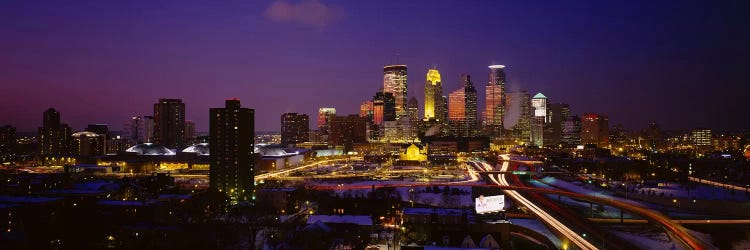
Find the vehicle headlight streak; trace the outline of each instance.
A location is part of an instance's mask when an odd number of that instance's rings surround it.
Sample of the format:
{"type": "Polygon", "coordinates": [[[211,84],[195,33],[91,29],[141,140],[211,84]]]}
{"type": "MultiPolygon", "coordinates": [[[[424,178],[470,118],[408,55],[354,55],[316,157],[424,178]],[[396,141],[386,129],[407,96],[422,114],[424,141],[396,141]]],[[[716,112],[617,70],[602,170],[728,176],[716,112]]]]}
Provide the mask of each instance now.
{"type": "MultiPolygon", "coordinates": [[[[527,199],[520,195],[519,191],[511,190],[503,190],[504,193],[520,204],[525,206],[540,219],[544,221],[549,226],[568,239],[577,246],[582,249],[598,249],[598,248],[556,219],[527,199]]],[[[506,178],[505,174],[499,174],[499,178],[497,179],[492,175],[488,175],[491,181],[497,185],[506,186],[510,186],[506,178]]],[[[509,167],[509,157],[506,155],[501,155],[504,161],[501,165],[500,171],[508,171],[509,167]]],[[[484,167],[486,169],[491,170],[492,167],[488,164],[484,162],[480,162],[484,167]]]]}

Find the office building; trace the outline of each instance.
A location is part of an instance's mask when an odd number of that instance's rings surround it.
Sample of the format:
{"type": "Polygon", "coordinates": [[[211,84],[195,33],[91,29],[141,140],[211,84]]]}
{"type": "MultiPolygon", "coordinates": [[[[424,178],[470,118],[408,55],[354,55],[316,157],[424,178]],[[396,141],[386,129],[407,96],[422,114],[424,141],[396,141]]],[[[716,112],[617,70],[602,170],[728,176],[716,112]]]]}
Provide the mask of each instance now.
{"type": "Polygon", "coordinates": [[[596,145],[601,148],[605,148],[609,146],[609,133],[608,118],[607,116],[593,113],[587,113],[582,116],[581,122],[581,131],[580,135],[582,144],[592,144],[596,145]]]}
{"type": "Polygon", "coordinates": [[[544,145],[551,146],[559,146],[562,142],[562,134],[563,122],[565,118],[570,116],[570,112],[569,105],[564,103],[551,103],[547,105],[547,123],[545,124],[543,137],[544,145]]]}
{"type": "Polygon", "coordinates": [[[329,124],[332,117],[336,115],[336,110],[335,108],[331,108],[323,107],[324,108],[319,108],[318,115],[317,126],[322,135],[327,135],[329,131],[329,124]]]}
{"type": "Polygon", "coordinates": [[[424,116],[424,120],[430,120],[432,119],[440,121],[444,121],[447,119],[444,115],[445,111],[444,106],[444,97],[442,91],[441,77],[439,71],[436,69],[431,69],[427,71],[425,87],[424,116]]]}
{"type": "Polygon", "coordinates": [[[581,121],[580,117],[576,116],[568,116],[570,117],[565,117],[562,126],[561,142],[565,147],[570,148],[577,147],[575,146],[581,145],[581,140],[580,136],[581,130],[581,121]]]}
{"type": "Polygon", "coordinates": [[[196,131],[195,124],[193,121],[187,120],[185,122],[185,129],[184,142],[187,144],[193,144],[193,143],[196,138],[196,131]]]}
{"type": "Polygon", "coordinates": [[[301,143],[308,141],[309,137],[309,116],[306,114],[290,113],[286,113],[281,116],[281,144],[287,146],[292,144],[296,144],[301,143]]]}
{"type": "Polygon", "coordinates": [[[247,201],[253,199],[254,189],[254,109],[242,108],[239,99],[226,100],[224,108],[210,108],[209,141],[210,158],[209,169],[209,188],[228,195],[233,203],[247,201]]]}
{"type": "Polygon", "coordinates": [[[71,145],[71,128],[66,124],[61,123],[61,116],[59,112],[52,108],[50,108],[43,113],[43,126],[38,129],[38,135],[37,139],[39,144],[39,154],[42,156],[66,156],[72,153],[70,149],[71,145]]]}
{"type": "Polygon", "coordinates": [[[133,116],[124,123],[123,130],[123,139],[129,141],[127,142],[134,145],[143,143],[153,142],[154,134],[154,120],[153,116],[133,116]]]}
{"type": "Polygon", "coordinates": [[[471,82],[470,75],[462,74],[461,79],[461,85],[463,86],[449,95],[449,114],[448,116],[454,135],[458,137],[468,137],[477,135],[477,101],[476,90],[471,82]]]}
{"type": "Polygon", "coordinates": [[[544,128],[547,121],[547,97],[541,93],[537,93],[531,100],[531,106],[533,109],[533,115],[531,127],[531,143],[539,147],[544,147],[544,128]]]}
{"type": "Polygon", "coordinates": [[[693,146],[698,148],[699,147],[708,147],[712,145],[712,132],[710,129],[704,128],[697,128],[692,130],[691,129],[690,138],[693,146]]]}
{"type": "MultiPolygon", "coordinates": [[[[390,93],[392,94],[395,100],[395,115],[399,117],[408,115],[407,106],[407,65],[389,65],[384,67],[383,92],[390,93]]],[[[396,120],[395,116],[394,118],[388,121],[396,120]]]]}
{"type": "Polygon", "coordinates": [[[489,79],[485,89],[486,100],[483,115],[483,123],[486,133],[492,137],[501,136],[503,126],[503,119],[505,115],[505,108],[506,100],[505,85],[506,81],[505,78],[504,65],[490,65],[489,79]]]}
{"type": "Polygon", "coordinates": [[[363,102],[360,106],[360,117],[366,118],[369,123],[373,123],[374,121],[374,103],[372,100],[368,100],[363,102]]]}
{"type": "Polygon", "coordinates": [[[373,98],[374,114],[374,118],[375,124],[381,125],[383,121],[395,121],[397,117],[397,112],[395,99],[392,93],[381,91],[377,92],[373,98]]]}
{"type": "Polygon", "coordinates": [[[154,139],[155,143],[159,144],[171,149],[180,148],[185,145],[185,104],[179,99],[167,99],[163,98],[158,100],[160,101],[154,104],[154,139]]]}
{"type": "Polygon", "coordinates": [[[0,126],[0,159],[4,162],[11,160],[15,156],[16,152],[16,147],[17,143],[16,138],[16,128],[10,125],[0,126]]]}
{"type": "Polygon", "coordinates": [[[345,151],[349,151],[353,149],[353,143],[363,143],[367,142],[367,122],[365,118],[360,117],[357,115],[351,115],[347,116],[332,116],[329,139],[329,144],[337,146],[344,146],[345,151]]]}

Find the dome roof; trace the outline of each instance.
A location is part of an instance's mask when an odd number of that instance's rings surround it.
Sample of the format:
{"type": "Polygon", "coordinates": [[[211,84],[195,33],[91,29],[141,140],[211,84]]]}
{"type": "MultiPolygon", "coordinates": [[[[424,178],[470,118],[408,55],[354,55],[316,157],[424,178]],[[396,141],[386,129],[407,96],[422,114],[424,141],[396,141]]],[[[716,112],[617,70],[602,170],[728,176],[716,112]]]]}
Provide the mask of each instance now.
{"type": "Polygon", "coordinates": [[[193,145],[182,150],[183,153],[195,153],[199,155],[210,155],[208,143],[200,143],[193,145]]]}
{"type": "Polygon", "coordinates": [[[144,144],[139,144],[127,149],[126,152],[135,153],[139,155],[175,155],[175,152],[163,146],[151,143],[142,143],[144,144]]]}
{"type": "Polygon", "coordinates": [[[256,145],[255,152],[260,154],[261,156],[268,157],[281,157],[300,154],[299,153],[299,151],[295,149],[288,149],[280,147],[272,146],[257,146],[256,145]]]}

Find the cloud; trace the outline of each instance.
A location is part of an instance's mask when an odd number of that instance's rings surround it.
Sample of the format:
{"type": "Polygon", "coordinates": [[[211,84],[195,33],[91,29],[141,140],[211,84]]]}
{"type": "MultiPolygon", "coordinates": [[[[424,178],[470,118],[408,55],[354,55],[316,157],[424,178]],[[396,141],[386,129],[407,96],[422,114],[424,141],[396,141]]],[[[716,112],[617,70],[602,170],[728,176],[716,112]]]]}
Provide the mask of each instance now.
{"type": "Polygon", "coordinates": [[[319,28],[324,27],[342,18],[344,14],[343,10],[338,6],[324,4],[317,0],[303,0],[299,2],[293,3],[282,0],[276,0],[265,10],[264,15],[271,20],[283,22],[294,22],[319,28]]]}

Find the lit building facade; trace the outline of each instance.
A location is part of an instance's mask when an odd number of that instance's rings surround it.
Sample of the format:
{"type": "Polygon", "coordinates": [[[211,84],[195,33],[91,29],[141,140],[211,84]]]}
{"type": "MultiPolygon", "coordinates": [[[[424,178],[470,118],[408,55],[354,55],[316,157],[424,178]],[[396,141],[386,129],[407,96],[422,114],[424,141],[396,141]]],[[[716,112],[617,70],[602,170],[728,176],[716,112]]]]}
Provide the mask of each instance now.
{"type": "Polygon", "coordinates": [[[129,143],[136,144],[151,142],[153,142],[154,132],[154,116],[133,116],[132,118],[126,121],[123,127],[123,133],[124,131],[123,139],[128,140],[129,143]]]}
{"type": "Polygon", "coordinates": [[[580,135],[582,144],[593,144],[599,146],[597,147],[605,148],[609,146],[609,132],[608,117],[604,115],[597,114],[591,113],[587,113],[582,116],[581,122],[581,131],[580,135]]]}
{"type": "Polygon", "coordinates": [[[396,100],[393,94],[385,91],[380,91],[382,92],[377,92],[373,98],[374,114],[374,122],[379,125],[386,121],[395,121],[397,118],[396,100]]]}
{"type": "Polygon", "coordinates": [[[106,139],[104,135],[98,134],[93,132],[85,131],[83,132],[79,132],[72,134],[73,149],[73,153],[75,156],[84,157],[101,156],[106,153],[106,139]]]}
{"type": "Polygon", "coordinates": [[[449,96],[449,112],[448,117],[451,124],[451,129],[453,130],[453,134],[459,137],[468,137],[477,135],[477,99],[476,90],[471,82],[470,75],[464,74],[461,77],[462,87],[453,92],[449,96]]]}
{"type": "Polygon", "coordinates": [[[551,146],[556,145],[560,145],[562,142],[562,135],[563,121],[568,117],[570,117],[570,112],[569,105],[564,103],[551,103],[547,105],[547,122],[544,129],[544,145],[551,146]]]}
{"type": "Polygon", "coordinates": [[[399,117],[408,115],[407,104],[407,65],[389,65],[384,67],[383,92],[390,93],[392,94],[395,100],[395,115],[399,117]]]}
{"type": "Polygon", "coordinates": [[[281,144],[286,145],[302,143],[308,141],[309,135],[309,116],[306,114],[290,113],[286,113],[281,116],[281,144]]]}
{"type": "Polygon", "coordinates": [[[328,134],[328,130],[330,121],[332,117],[336,115],[336,110],[335,108],[331,108],[323,107],[324,108],[319,108],[318,115],[317,126],[321,133],[321,134],[326,135],[328,134]]]}
{"type": "Polygon", "coordinates": [[[544,147],[544,129],[547,122],[547,97],[541,93],[537,93],[531,100],[531,106],[533,109],[533,114],[531,130],[531,143],[539,147],[544,147]]]}
{"type": "Polygon", "coordinates": [[[350,115],[348,116],[336,116],[332,117],[330,129],[329,144],[339,146],[344,146],[345,151],[353,149],[353,143],[363,143],[367,142],[367,122],[365,118],[360,117],[357,115],[350,115]]]}
{"type": "Polygon", "coordinates": [[[569,147],[575,147],[581,144],[581,140],[580,136],[581,130],[581,121],[580,117],[576,116],[568,116],[570,117],[565,117],[562,126],[561,140],[564,146],[569,147]]]}
{"type": "Polygon", "coordinates": [[[185,146],[185,104],[179,99],[167,99],[161,98],[158,103],[154,104],[154,141],[158,144],[160,144],[169,148],[179,148],[185,146]]]}
{"type": "Polygon", "coordinates": [[[483,124],[489,136],[500,136],[503,128],[503,119],[505,115],[505,103],[506,105],[505,86],[506,80],[505,78],[504,65],[489,65],[490,70],[488,83],[485,88],[485,96],[486,98],[485,109],[483,113],[483,124]]]}
{"type": "Polygon", "coordinates": [[[408,117],[410,121],[414,123],[418,121],[419,119],[418,101],[415,97],[411,97],[409,101],[407,107],[408,105],[408,117]]]}
{"type": "Polygon", "coordinates": [[[505,139],[515,141],[519,144],[530,144],[532,135],[531,131],[532,131],[531,127],[533,114],[533,109],[531,106],[531,96],[525,91],[521,91],[517,92],[509,93],[506,96],[506,104],[508,117],[503,124],[504,129],[510,129],[510,134],[502,137],[505,139]]]}
{"type": "Polygon", "coordinates": [[[43,113],[43,126],[38,129],[39,154],[42,156],[66,156],[72,153],[70,149],[71,143],[71,128],[66,124],[61,124],[61,116],[59,112],[52,108],[50,108],[43,113]]]}
{"type": "Polygon", "coordinates": [[[445,121],[444,112],[444,102],[440,72],[436,69],[429,69],[426,76],[425,90],[424,113],[424,119],[427,120],[434,119],[440,121],[445,121]]]}
{"type": "Polygon", "coordinates": [[[241,107],[239,100],[226,100],[225,108],[210,108],[209,148],[210,154],[209,178],[210,188],[225,194],[231,198],[232,202],[248,201],[252,199],[254,190],[254,110],[241,107]]]}
{"type": "Polygon", "coordinates": [[[691,130],[690,137],[690,139],[694,147],[705,147],[712,146],[712,132],[710,129],[704,128],[698,128],[691,130]]]}
{"type": "Polygon", "coordinates": [[[363,102],[360,106],[360,117],[367,118],[368,122],[373,123],[374,121],[374,105],[373,101],[369,100],[363,102]]]}

